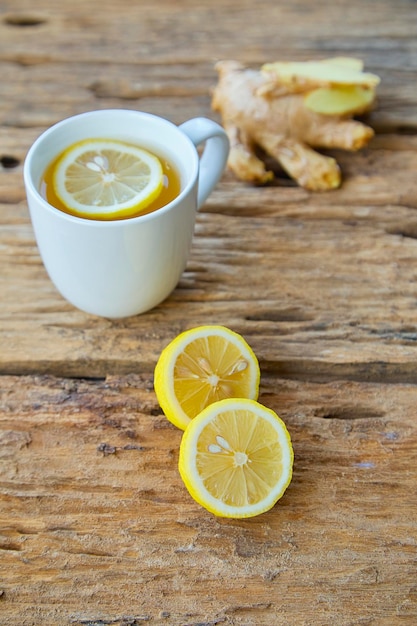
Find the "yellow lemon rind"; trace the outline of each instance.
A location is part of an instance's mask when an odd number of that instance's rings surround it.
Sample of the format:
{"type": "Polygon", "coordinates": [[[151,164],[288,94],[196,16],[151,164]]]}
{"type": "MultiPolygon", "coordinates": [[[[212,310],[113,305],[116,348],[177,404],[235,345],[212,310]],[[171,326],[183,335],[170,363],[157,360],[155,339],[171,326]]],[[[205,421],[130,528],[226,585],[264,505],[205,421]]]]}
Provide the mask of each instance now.
{"type": "Polygon", "coordinates": [[[272,508],[283,495],[291,481],[294,458],[294,454],[290,436],[285,424],[275,412],[254,400],[246,399],[237,399],[231,398],[213,403],[205,409],[188,424],[181,441],[178,467],[180,475],[191,497],[200,505],[211,513],[219,517],[241,519],[253,517],[266,512],[272,508]],[[283,470],[280,480],[270,492],[268,496],[256,504],[242,507],[235,507],[226,504],[214,497],[207,490],[197,470],[196,459],[197,441],[204,427],[217,415],[223,411],[231,410],[240,408],[244,410],[252,409],[258,417],[261,416],[274,426],[278,434],[283,456],[283,470]]]}
{"type": "Polygon", "coordinates": [[[194,417],[188,416],[182,408],[175,395],[173,379],[176,360],[185,347],[194,340],[204,335],[208,336],[219,334],[239,347],[243,354],[247,359],[251,370],[251,382],[247,397],[253,400],[257,399],[259,394],[260,372],[258,360],[252,349],[242,336],[226,327],[219,325],[203,325],[182,332],[162,350],[154,371],[154,388],[159,404],[168,420],[181,430],[185,430],[194,417]]]}

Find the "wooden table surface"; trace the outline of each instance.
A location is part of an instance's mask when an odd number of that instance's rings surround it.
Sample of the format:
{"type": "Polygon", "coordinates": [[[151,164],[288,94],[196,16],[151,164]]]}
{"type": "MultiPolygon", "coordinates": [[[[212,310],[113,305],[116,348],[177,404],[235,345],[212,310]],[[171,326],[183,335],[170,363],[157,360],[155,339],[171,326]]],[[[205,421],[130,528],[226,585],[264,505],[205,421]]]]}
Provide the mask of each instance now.
{"type": "Polygon", "coordinates": [[[413,0],[352,0],[283,2],[279,0],[159,0],[71,0],[0,0],[0,626],[58,625],[288,626],[417,625],[417,3],[413,0]],[[63,300],[48,279],[35,244],[22,181],[22,165],[30,144],[45,128],[65,117],[89,110],[115,107],[150,111],[178,123],[202,115],[220,121],[211,109],[211,91],[217,80],[214,64],[221,59],[234,59],[255,68],[268,61],[320,58],[342,54],[363,57],[367,69],[381,76],[377,109],[366,119],[377,133],[367,148],[355,154],[333,150],[343,170],[342,188],[328,193],[306,192],[281,175],[271,186],[254,188],[226,173],[198,215],[191,256],[177,289],[165,302],[147,314],[113,322],[82,313],[63,300]],[[212,516],[190,498],[176,470],[181,434],[163,416],[153,391],[153,370],[161,349],[182,330],[207,323],[224,324],[246,337],[261,364],[261,401],[284,418],[292,437],[295,454],[294,479],[281,501],[270,512],[248,520],[226,520],[212,516]]]}

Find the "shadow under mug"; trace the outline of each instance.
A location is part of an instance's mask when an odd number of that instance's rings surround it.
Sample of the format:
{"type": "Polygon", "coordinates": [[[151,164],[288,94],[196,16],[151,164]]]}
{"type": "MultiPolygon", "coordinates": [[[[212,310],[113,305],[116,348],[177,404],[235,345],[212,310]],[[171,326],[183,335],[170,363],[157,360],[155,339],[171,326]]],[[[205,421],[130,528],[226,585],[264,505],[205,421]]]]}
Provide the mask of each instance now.
{"type": "Polygon", "coordinates": [[[48,129],[34,142],[27,155],[24,166],[24,181],[31,219],[39,251],[45,267],[52,281],[63,297],[76,307],[88,313],[110,318],[121,318],[145,312],[163,301],[175,288],[185,267],[191,246],[197,210],[205,201],[221,177],[228,159],[229,145],[227,135],[221,126],[207,118],[194,118],[178,126],[160,117],[139,111],[116,109],[88,112],[65,119],[48,129]],[[179,173],[181,188],[179,195],[170,203],[151,213],[121,220],[100,221],[72,216],[50,205],[40,192],[42,177],[49,163],[69,145],[87,138],[115,139],[136,144],[168,159],[179,173]],[[199,144],[205,144],[201,157],[196,149],[199,144]]]}

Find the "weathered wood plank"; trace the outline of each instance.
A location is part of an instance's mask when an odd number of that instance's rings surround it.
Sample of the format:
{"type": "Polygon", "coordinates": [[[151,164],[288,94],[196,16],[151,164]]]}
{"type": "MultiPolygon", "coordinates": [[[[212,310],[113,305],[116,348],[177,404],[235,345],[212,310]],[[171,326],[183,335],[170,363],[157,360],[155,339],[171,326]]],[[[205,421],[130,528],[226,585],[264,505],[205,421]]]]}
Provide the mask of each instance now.
{"type": "MultiPolygon", "coordinates": [[[[88,110],[122,106],[152,112],[166,117],[177,124],[193,116],[200,115],[213,116],[210,107],[210,94],[217,80],[215,64],[219,57],[210,62],[202,61],[188,66],[180,61],[174,64],[114,64],[110,66],[91,62],[85,66],[74,63],[50,62],[37,65],[20,66],[13,63],[5,63],[6,73],[10,78],[3,90],[3,98],[0,102],[0,122],[7,127],[46,127],[68,116],[88,110]],[[31,97],[26,99],[25,92],[29,80],[31,87],[31,97]],[[33,106],[35,100],[38,106],[33,106]]],[[[414,132],[417,126],[416,102],[417,92],[413,80],[416,68],[405,71],[399,76],[398,70],[386,69],[370,66],[373,71],[380,74],[382,82],[378,90],[379,98],[378,108],[369,116],[369,123],[379,132],[391,132],[397,129],[414,132]]],[[[313,58],[317,55],[307,52],[302,58],[313,58]]],[[[239,54],[229,56],[241,58],[239,54]]],[[[262,63],[270,58],[266,55],[262,63]]],[[[256,63],[252,62],[253,67],[259,67],[256,63]]],[[[283,58],[277,54],[274,58],[283,58]]]]}
{"type": "Polygon", "coordinates": [[[143,58],[149,63],[155,60],[181,58],[188,61],[226,56],[231,51],[237,51],[242,59],[253,58],[263,61],[263,55],[269,51],[284,50],[287,58],[295,54],[302,55],[307,50],[336,50],[345,52],[355,46],[362,52],[374,53],[380,65],[391,64],[397,54],[415,43],[415,3],[411,0],[399,0],[394,11],[390,0],[378,1],[378,12],[373,2],[362,2],[360,6],[341,0],[330,5],[326,1],[317,2],[310,8],[301,3],[265,2],[262,13],[254,3],[235,0],[220,2],[182,0],[181,7],[167,0],[160,1],[158,13],[153,2],[132,2],[125,0],[116,5],[109,0],[79,0],[51,8],[50,0],[39,0],[35,8],[30,0],[2,0],[2,26],[4,38],[3,58],[21,58],[30,60],[30,53],[41,58],[88,62],[98,60],[110,63],[143,58]],[[388,60],[381,52],[390,52],[388,60]]]}
{"type": "Polygon", "coordinates": [[[406,385],[387,386],[346,383],[317,385],[263,377],[260,400],[281,414],[291,432],[296,456],[294,479],[282,500],[268,514],[246,521],[216,519],[190,500],[176,470],[180,433],[160,414],[149,375],[131,376],[95,381],[71,381],[48,377],[3,377],[0,401],[0,514],[2,566],[2,618],[6,624],[107,623],[126,624],[147,621],[157,624],[229,623],[250,625],[395,623],[395,619],[410,620],[417,610],[415,586],[417,443],[414,388],[406,385]]]}
{"type": "Polygon", "coordinates": [[[208,90],[215,82],[214,62],[223,58],[235,58],[251,65],[259,65],[271,59],[318,58],[335,54],[348,54],[362,57],[370,68],[381,75],[381,109],[373,115],[377,128],[416,127],[416,91],[413,78],[416,68],[415,24],[417,11],[412,0],[403,0],[396,5],[395,16],[390,1],[378,2],[377,16],[372,3],[362,3],[359,11],[346,0],[330,7],[327,2],[315,3],[314,11],[296,4],[269,3],[261,14],[255,5],[232,0],[222,3],[188,1],[183,9],[168,1],[160,3],[157,16],[152,4],[143,2],[75,2],[50,9],[50,0],[38,2],[35,10],[30,2],[3,2],[0,17],[0,60],[7,80],[0,103],[0,121],[10,126],[48,125],[74,112],[134,101],[141,108],[170,116],[176,122],[193,115],[192,97],[201,115],[209,112],[208,90]],[[168,111],[161,106],[158,96],[173,98],[168,111]],[[26,89],[30,83],[30,98],[26,89]]]}
{"type": "MultiPolygon", "coordinates": [[[[179,330],[201,323],[224,323],[245,334],[252,342],[264,367],[300,377],[316,374],[325,378],[332,375],[377,380],[405,375],[407,381],[415,380],[416,362],[416,242],[417,224],[415,213],[417,154],[415,137],[394,138],[376,137],[372,147],[362,155],[341,155],[346,182],[339,191],[318,196],[293,187],[252,188],[234,182],[228,174],[199,215],[190,261],[177,289],[168,300],[150,313],[127,320],[109,322],[77,311],[60,297],[47,277],[35,245],[24,202],[2,206],[3,225],[0,232],[2,273],[0,277],[2,298],[1,319],[3,331],[0,370],[7,373],[49,372],[68,375],[103,376],[109,372],[150,371],[163,347],[179,330]],[[380,360],[392,363],[381,371],[380,360]]],[[[17,185],[20,172],[9,170],[0,176],[5,197],[17,185]]]]}

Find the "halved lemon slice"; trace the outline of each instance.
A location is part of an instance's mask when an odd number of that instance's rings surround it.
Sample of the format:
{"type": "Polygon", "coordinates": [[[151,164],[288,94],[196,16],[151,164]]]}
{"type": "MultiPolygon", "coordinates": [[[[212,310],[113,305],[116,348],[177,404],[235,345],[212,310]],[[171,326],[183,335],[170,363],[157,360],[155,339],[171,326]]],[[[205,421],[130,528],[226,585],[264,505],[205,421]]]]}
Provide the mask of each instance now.
{"type": "Polygon", "coordinates": [[[74,144],[64,151],[55,166],[53,177],[53,186],[56,196],[70,212],[79,216],[96,219],[107,219],[127,217],[140,213],[159,196],[163,186],[163,172],[161,163],[157,157],[146,150],[131,144],[109,139],[87,139],[74,144]]]}
{"type": "Polygon", "coordinates": [[[211,403],[225,398],[238,397],[257,399],[259,386],[260,374],[258,361],[253,351],[241,335],[223,326],[209,325],[191,329],[180,334],[162,351],[155,369],[154,386],[159,403],[167,418],[179,428],[185,429],[192,419],[211,403]]]}
{"type": "Polygon", "coordinates": [[[202,411],[188,426],[181,441],[179,461],[179,471],[184,483],[192,497],[207,510],[220,517],[243,518],[256,516],[272,508],[285,491],[291,480],[293,461],[293,451],[290,436],[284,423],[273,411],[255,401],[247,399],[226,399],[212,404],[202,411]]]}

